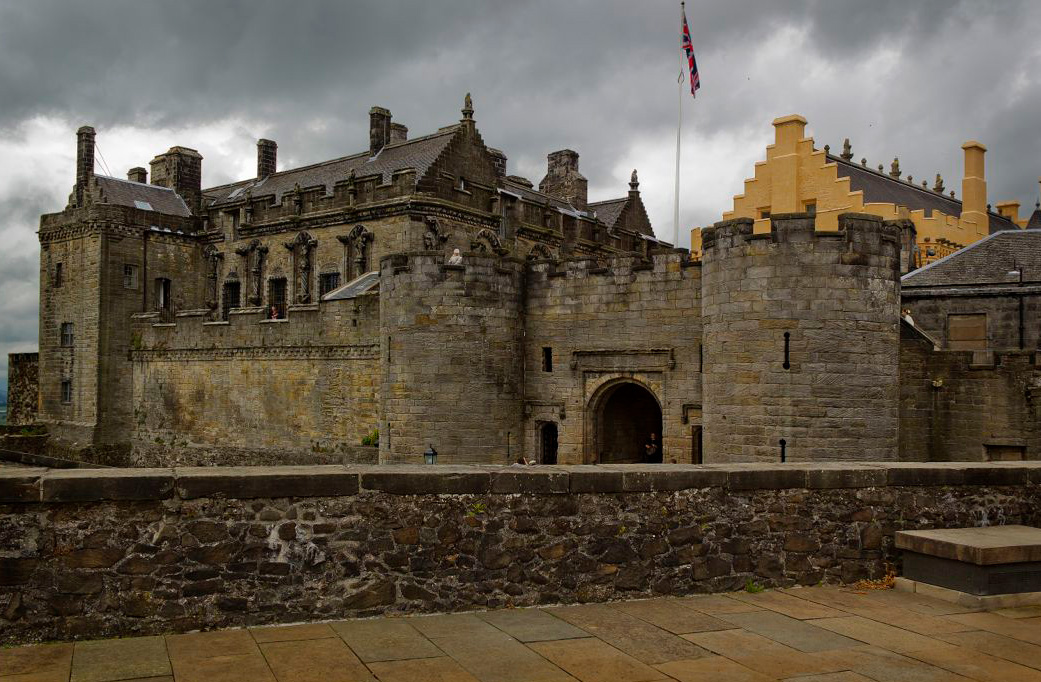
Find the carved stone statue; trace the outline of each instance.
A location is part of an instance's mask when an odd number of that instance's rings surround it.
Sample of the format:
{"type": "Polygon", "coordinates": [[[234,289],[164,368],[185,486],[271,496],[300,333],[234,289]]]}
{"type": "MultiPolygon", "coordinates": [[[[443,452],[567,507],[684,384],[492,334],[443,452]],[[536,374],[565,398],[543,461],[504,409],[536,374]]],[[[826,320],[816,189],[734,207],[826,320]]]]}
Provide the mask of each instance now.
{"type": "Polygon", "coordinates": [[[841,158],[849,162],[853,157],[852,149],[849,138],[845,138],[843,145],[843,150],[841,154],[841,158]]]}
{"type": "Polygon", "coordinates": [[[260,305],[262,301],[262,277],[264,262],[269,248],[263,245],[255,238],[246,246],[237,249],[236,253],[243,258],[244,269],[249,275],[249,294],[248,301],[253,305],[260,305]]]}

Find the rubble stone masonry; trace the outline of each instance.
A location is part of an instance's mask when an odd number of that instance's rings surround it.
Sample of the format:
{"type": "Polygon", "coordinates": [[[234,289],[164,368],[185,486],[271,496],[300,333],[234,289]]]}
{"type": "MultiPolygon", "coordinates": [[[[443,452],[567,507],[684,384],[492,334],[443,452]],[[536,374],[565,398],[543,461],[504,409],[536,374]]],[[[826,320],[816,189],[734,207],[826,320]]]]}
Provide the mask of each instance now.
{"type": "Polygon", "coordinates": [[[37,420],[39,393],[39,357],[38,353],[10,353],[8,357],[8,370],[7,409],[6,424],[14,426],[21,426],[33,424],[37,420]]]}
{"type": "Polygon", "coordinates": [[[751,580],[768,587],[848,582],[884,576],[889,564],[900,564],[892,536],[897,530],[1006,524],[1041,525],[1041,462],[1003,463],[880,463],[564,466],[559,467],[359,466],[0,471],[0,644],[41,640],[109,637],[305,620],[579,602],[741,589],[751,580]]]}

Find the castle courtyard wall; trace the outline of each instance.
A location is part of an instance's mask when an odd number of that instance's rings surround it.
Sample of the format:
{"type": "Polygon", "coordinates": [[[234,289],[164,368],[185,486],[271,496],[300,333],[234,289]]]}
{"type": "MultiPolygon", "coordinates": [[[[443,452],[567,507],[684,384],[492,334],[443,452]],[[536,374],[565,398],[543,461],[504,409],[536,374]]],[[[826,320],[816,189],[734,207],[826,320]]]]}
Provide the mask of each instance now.
{"type": "Polygon", "coordinates": [[[39,393],[39,353],[9,353],[8,358],[8,375],[6,424],[13,426],[22,426],[34,424],[38,417],[39,393]]]}
{"type": "Polygon", "coordinates": [[[879,579],[901,562],[892,540],[896,530],[1041,523],[1041,462],[971,464],[848,463],[789,465],[502,467],[319,467],[0,471],[0,644],[162,633],[281,622],[625,599],[743,589],[751,581],[770,588],[879,579]]]}

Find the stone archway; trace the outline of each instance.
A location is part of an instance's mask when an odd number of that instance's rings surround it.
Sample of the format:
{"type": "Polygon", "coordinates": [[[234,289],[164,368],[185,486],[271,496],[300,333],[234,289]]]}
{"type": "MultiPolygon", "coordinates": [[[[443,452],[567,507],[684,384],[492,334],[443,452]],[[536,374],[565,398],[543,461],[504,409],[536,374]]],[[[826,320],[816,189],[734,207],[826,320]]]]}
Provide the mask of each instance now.
{"type": "Polygon", "coordinates": [[[591,402],[593,421],[593,431],[597,461],[604,463],[621,463],[662,462],[660,446],[658,455],[653,458],[646,457],[644,446],[651,433],[655,433],[659,443],[662,437],[662,411],[658,399],[647,387],[635,381],[623,380],[604,385],[591,402]]]}

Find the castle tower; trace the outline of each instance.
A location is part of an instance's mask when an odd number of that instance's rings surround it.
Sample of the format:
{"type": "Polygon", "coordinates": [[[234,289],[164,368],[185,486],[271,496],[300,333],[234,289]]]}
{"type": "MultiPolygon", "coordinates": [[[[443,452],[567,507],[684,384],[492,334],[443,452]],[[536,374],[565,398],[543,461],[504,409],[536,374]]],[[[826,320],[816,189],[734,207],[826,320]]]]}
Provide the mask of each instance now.
{"type": "Polygon", "coordinates": [[[387,256],[381,260],[380,299],[381,336],[380,439],[380,462],[423,463],[423,452],[432,444],[439,454],[438,463],[507,463],[507,451],[520,455],[523,423],[523,347],[522,324],[523,263],[485,253],[466,253],[463,265],[445,265],[442,252],[420,252],[387,256]]]}
{"type": "Polygon", "coordinates": [[[898,456],[900,226],[867,214],[842,214],[837,232],[816,232],[811,214],[781,214],[772,216],[770,234],[753,234],[753,219],[744,218],[721,222],[703,231],[702,301],[704,344],[703,409],[706,462],[749,461],[893,460],[898,456]]]}

